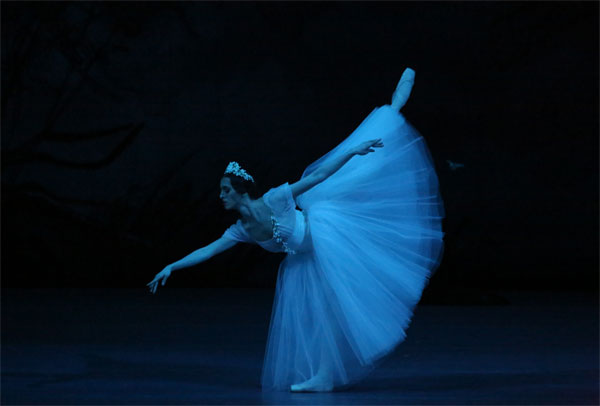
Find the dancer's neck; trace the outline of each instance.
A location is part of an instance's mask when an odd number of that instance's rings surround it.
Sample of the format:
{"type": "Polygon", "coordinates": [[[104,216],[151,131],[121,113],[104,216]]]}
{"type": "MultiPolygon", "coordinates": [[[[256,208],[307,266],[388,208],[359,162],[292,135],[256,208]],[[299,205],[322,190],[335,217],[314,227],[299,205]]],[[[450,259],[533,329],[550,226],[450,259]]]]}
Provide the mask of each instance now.
{"type": "Polygon", "coordinates": [[[250,221],[256,218],[256,214],[257,200],[247,197],[243,198],[235,209],[240,213],[241,217],[244,222],[250,221]]]}

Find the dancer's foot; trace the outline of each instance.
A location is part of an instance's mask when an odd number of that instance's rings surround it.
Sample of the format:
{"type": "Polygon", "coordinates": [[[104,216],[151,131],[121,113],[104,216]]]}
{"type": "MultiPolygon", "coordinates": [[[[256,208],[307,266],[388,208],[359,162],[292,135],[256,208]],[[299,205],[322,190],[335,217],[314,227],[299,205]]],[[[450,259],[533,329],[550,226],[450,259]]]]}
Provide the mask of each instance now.
{"type": "Polygon", "coordinates": [[[414,84],[415,76],[415,71],[410,68],[406,68],[402,75],[400,80],[392,96],[392,101],[391,105],[393,109],[399,111],[407,102],[414,84]]]}
{"type": "Polygon", "coordinates": [[[308,380],[304,382],[299,384],[291,385],[290,390],[292,392],[328,392],[333,390],[333,384],[329,376],[323,375],[317,374],[317,375],[308,380]]]}

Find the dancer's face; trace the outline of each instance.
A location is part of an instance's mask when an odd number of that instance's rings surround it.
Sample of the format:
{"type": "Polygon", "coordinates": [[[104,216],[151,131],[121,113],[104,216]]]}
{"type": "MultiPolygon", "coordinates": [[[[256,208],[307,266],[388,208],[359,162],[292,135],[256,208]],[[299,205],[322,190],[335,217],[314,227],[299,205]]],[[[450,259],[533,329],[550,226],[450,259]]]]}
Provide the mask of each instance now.
{"type": "Polygon", "coordinates": [[[242,196],[232,187],[230,179],[226,177],[222,177],[220,184],[220,198],[222,201],[226,210],[229,210],[237,206],[238,202],[241,200],[242,196]]]}

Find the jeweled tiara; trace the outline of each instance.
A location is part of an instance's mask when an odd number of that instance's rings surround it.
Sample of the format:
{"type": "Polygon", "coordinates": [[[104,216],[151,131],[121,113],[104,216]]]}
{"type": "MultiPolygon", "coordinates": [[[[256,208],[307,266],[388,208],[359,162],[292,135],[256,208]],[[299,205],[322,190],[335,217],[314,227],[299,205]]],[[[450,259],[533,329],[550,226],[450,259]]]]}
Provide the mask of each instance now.
{"type": "Polygon", "coordinates": [[[233,161],[228,164],[228,165],[225,171],[225,174],[230,173],[235,174],[233,175],[239,176],[254,183],[254,180],[252,176],[251,176],[243,169],[241,167],[237,162],[233,161]]]}

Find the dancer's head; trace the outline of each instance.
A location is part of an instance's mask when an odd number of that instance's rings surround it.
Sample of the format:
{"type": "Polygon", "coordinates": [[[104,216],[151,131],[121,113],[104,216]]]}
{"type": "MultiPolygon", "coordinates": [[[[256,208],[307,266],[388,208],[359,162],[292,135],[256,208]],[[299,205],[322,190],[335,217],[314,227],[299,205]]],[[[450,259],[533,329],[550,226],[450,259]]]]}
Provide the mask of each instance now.
{"type": "Polygon", "coordinates": [[[241,201],[248,198],[253,199],[257,199],[257,191],[254,179],[243,169],[235,162],[231,162],[228,166],[220,182],[220,197],[226,209],[233,209],[237,207],[241,201]]]}

